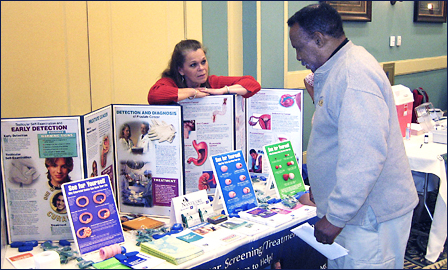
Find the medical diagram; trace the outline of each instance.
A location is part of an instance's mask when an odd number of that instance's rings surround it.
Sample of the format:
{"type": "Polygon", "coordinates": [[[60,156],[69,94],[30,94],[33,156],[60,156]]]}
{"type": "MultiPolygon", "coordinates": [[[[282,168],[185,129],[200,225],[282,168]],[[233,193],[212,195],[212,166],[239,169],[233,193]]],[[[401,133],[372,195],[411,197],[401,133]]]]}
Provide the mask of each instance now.
{"type": "Polygon", "coordinates": [[[192,163],[197,166],[200,166],[205,163],[208,153],[208,148],[207,143],[203,142],[197,143],[196,140],[193,140],[192,142],[193,146],[196,151],[198,155],[198,157],[197,158],[191,157],[188,158],[187,161],[188,164],[192,163]]]}
{"type": "Polygon", "coordinates": [[[206,171],[208,172],[204,172],[199,178],[198,187],[199,190],[206,190],[210,191],[212,187],[213,188],[216,188],[217,182],[216,184],[216,179],[214,178],[213,171],[206,171]]]}
{"type": "Polygon", "coordinates": [[[227,98],[224,98],[222,108],[219,112],[219,110],[215,110],[213,113],[212,118],[213,122],[215,122],[217,114],[218,115],[224,115],[226,114],[227,106],[226,101],[227,103],[227,98]]]}
{"type": "MultiPolygon", "coordinates": [[[[110,215],[110,211],[108,207],[100,207],[105,202],[107,197],[106,193],[102,192],[94,193],[91,199],[86,196],[81,196],[77,197],[76,201],[76,205],[81,209],[78,217],[78,221],[83,224],[78,230],[77,228],[76,234],[78,238],[85,238],[90,237],[92,233],[92,229],[89,226],[93,219],[95,214],[101,221],[107,219],[110,215]],[[95,210],[97,209],[99,210],[92,214],[86,207],[93,201],[95,205],[99,206],[94,208],[95,210]]],[[[75,218],[78,215],[74,214],[75,218]]]]}
{"type": "Polygon", "coordinates": [[[251,117],[250,117],[248,122],[250,126],[252,126],[256,128],[260,128],[266,130],[271,130],[271,115],[267,114],[263,114],[259,116],[252,115],[251,117]]]}
{"type": "Polygon", "coordinates": [[[123,204],[127,205],[145,207],[153,207],[152,188],[152,173],[149,167],[150,163],[148,162],[128,160],[121,162],[121,171],[120,175],[121,185],[121,196],[123,204]]]}
{"type": "Polygon", "coordinates": [[[294,105],[294,103],[296,103],[300,111],[301,109],[301,92],[298,93],[294,95],[286,94],[282,95],[279,101],[280,105],[281,105],[284,107],[290,107],[294,105]]]}

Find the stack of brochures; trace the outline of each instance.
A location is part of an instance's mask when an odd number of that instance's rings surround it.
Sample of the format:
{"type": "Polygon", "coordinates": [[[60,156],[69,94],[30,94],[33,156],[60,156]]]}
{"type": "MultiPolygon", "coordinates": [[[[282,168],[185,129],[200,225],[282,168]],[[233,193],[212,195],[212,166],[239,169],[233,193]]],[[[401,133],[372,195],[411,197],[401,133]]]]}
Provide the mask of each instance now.
{"type": "Polygon", "coordinates": [[[233,243],[247,237],[246,235],[236,232],[233,230],[217,225],[204,222],[197,225],[190,227],[191,231],[202,236],[206,239],[217,242],[221,243],[221,245],[227,245],[233,243]]]}
{"type": "Polygon", "coordinates": [[[141,251],[165,260],[170,263],[177,265],[183,263],[199,256],[203,254],[204,250],[201,248],[176,238],[176,237],[171,235],[167,235],[154,241],[141,244],[141,251]]]}
{"type": "Polygon", "coordinates": [[[267,209],[256,207],[244,212],[240,212],[238,213],[241,218],[247,220],[255,222],[272,227],[277,227],[287,222],[292,220],[292,217],[290,215],[278,213],[275,211],[268,209],[267,209]]]}
{"type": "Polygon", "coordinates": [[[247,220],[251,221],[272,227],[277,227],[286,223],[292,220],[298,220],[302,221],[310,218],[316,216],[316,211],[314,206],[303,205],[297,209],[293,209],[289,210],[274,207],[267,209],[262,208],[258,207],[254,208],[244,211],[238,213],[241,218],[247,220]]]}
{"type": "Polygon", "coordinates": [[[219,224],[219,226],[230,229],[243,234],[246,235],[251,236],[260,233],[269,229],[269,227],[268,226],[246,220],[239,218],[232,218],[219,224]]]}
{"type": "Polygon", "coordinates": [[[217,250],[220,247],[224,245],[221,241],[215,240],[215,239],[202,236],[194,232],[187,228],[181,232],[174,235],[179,239],[182,240],[191,244],[197,246],[201,248],[206,252],[217,250]]]}

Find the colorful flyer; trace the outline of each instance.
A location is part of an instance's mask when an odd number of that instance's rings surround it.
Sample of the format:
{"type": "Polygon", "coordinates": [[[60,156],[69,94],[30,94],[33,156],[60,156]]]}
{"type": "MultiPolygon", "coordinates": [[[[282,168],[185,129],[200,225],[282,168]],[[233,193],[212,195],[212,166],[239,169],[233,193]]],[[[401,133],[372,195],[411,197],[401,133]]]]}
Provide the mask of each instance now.
{"type": "MultiPolygon", "coordinates": [[[[275,189],[278,196],[282,199],[288,196],[292,196],[301,191],[306,191],[304,183],[299,169],[299,165],[296,158],[290,141],[284,141],[282,142],[263,146],[267,156],[267,160],[270,166],[274,180],[275,189]]],[[[269,182],[266,186],[270,186],[269,182]]]]}
{"type": "Polygon", "coordinates": [[[108,174],[100,176],[63,184],[62,189],[67,208],[68,215],[71,225],[72,234],[79,252],[82,255],[98,250],[103,247],[115,244],[120,244],[125,242],[123,231],[110,180],[108,174]]]}
{"type": "Polygon", "coordinates": [[[213,156],[211,160],[215,177],[218,181],[218,190],[221,192],[225,207],[226,214],[236,214],[238,209],[246,210],[253,207],[257,206],[258,204],[246,164],[242,150],[237,150],[235,151],[213,156]]]}

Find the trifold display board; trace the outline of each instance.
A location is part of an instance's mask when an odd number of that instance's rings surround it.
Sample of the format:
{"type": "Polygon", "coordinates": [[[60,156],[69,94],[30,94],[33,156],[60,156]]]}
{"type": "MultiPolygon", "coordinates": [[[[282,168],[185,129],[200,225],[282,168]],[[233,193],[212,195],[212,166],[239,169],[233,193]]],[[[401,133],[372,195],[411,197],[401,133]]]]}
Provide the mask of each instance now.
{"type": "Polygon", "coordinates": [[[2,175],[6,215],[8,242],[35,240],[41,241],[50,240],[72,239],[66,207],[61,188],[64,183],[107,174],[118,201],[119,211],[132,213],[162,215],[169,215],[171,199],[185,193],[184,187],[183,152],[182,108],[179,104],[171,105],[117,105],[113,104],[82,116],[1,119],[1,135],[2,175]],[[143,140],[139,136],[143,130],[147,133],[143,140]],[[125,149],[126,144],[130,149],[125,149]]]}
{"type": "Polygon", "coordinates": [[[203,98],[190,100],[186,99],[179,102],[183,108],[184,148],[185,146],[185,176],[186,194],[200,190],[206,190],[208,194],[214,194],[217,186],[217,182],[213,175],[210,160],[210,156],[231,151],[238,149],[245,149],[246,140],[245,135],[245,100],[242,96],[234,95],[219,95],[215,96],[208,96],[203,98]]]}
{"type": "Polygon", "coordinates": [[[263,148],[265,145],[289,140],[295,151],[297,163],[301,171],[302,167],[303,110],[303,89],[261,89],[258,93],[250,98],[246,102],[246,110],[247,126],[246,130],[247,150],[246,154],[248,167],[251,174],[268,178],[270,172],[270,168],[266,159],[266,153],[263,148]]]}

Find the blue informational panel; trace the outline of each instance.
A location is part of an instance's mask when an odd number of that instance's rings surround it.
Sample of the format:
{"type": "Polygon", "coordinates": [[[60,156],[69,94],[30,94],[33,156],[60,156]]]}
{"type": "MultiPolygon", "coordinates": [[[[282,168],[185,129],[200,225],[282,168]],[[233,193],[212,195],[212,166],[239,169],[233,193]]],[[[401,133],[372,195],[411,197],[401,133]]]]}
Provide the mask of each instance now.
{"type": "Polygon", "coordinates": [[[63,184],[62,188],[73,235],[78,250],[81,255],[98,250],[103,247],[122,243],[125,241],[118,211],[116,205],[111,184],[108,175],[100,176],[63,184]]]}
{"type": "Polygon", "coordinates": [[[242,150],[235,151],[217,155],[213,155],[211,161],[215,177],[218,183],[218,187],[221,192],[227,214],[236,214],[238,208],[244,210],[258,206],[257,199],[249,175],[242,150]]]}
{"type": "MultiPolygon", "coordinates": [[[[273,269],[276,262],[280,263],[282,269],[326,269],[327,258],[321,254],[298,237],[289,230],[301,224],[295,224],[287,228],[274,234],[262,238],[250,243],[244,245],[222,256],[192,268],[195,269],[273,269]]],[[[316,223],[319,219],[315,217],[309,220],[303,221],[312,224],[316,223]]]]}

